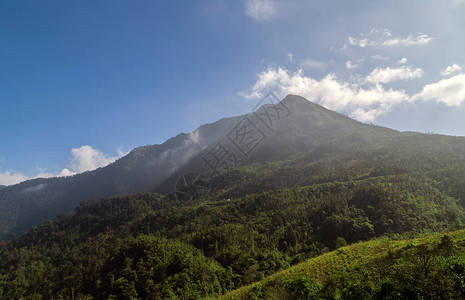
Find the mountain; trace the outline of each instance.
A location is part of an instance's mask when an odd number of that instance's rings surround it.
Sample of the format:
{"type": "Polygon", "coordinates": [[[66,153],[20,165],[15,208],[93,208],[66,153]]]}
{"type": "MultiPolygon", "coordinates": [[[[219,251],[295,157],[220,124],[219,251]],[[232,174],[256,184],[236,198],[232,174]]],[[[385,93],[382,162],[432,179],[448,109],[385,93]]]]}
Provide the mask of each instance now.
{"type": "MultiPolygon", "coordinates": [[[[300,97],[290,95],[278,104],[266,104],[253,113],[223,120],[200,127],[197,134],[181,135],[161,145],[139,148],[108,167],[69,178],[52,179],[61,182],[71,182],[77,178],[89,178],[74,184],[76,193],[91,187],[99,193],[97,180],[101,186],[122,187],[126,190],[144,188],[159,192],[107,197],[96,200],[73,198],[74,202],[82,200],[72,213],[60,214],[55,221],[46,221],[7,241],[0,242],[0,298],[15,299],[30,297],[42,298],[147,299],[189,298],[200,299],[215,297],[261,280],[300,263],[327,253],[343,245],[384,237],[384,242],[454,228],[462,228],[465,221],[465,138],[405,132],[361,123],[312,103],[300,97]],[[206,142],[197,144],[199,136],[206,142]],[[156,178],[143,178],[151,174],[156,178]]],[[[420,247],[393,254],[396,260],[380,261],[380,265],[393,266],[372,278],[365,277],[372,269],[357,274],[354,281],[335,276],[333,282],[349,282],[340,289],[359,287],[363,279],[377,289],[382,283],[378,279],[397,267],[400,273],[417,275],[415,262],[408,261],[425,252],[420,247]]],[[[426,287],[447,271],[447,280],[462,280],[460,256],[428,251],[441,247],[431,244],[427,248],[426,262],[439,262],[430,281],[404,281],[412,284],[411,290],[426,287]]],[[[263,290],[257,289],[243,298],[264,299],[269,287],[263,290]]],[[[291,286],[313,287],[312,278],[297,279],[291,286]]],[[[34,180],[34,191],[23,191],[21,195],[43,190],[37,186],[51,181],[34,180]]],[[[270,285],[270,289],[285,287],[289,284],[277,282],[270,285]]],[[[449,281],[443,286],[452,288],[454,282],[449,281]]],[[[357,267],[360,260],[351,257],[357,267]]],[[[403,277],[398,277],[394,284],[401,282],[403,277]]],[[[332,289],[337,294],[343,290],[332,289]]]]}
{"type": "Polygon", "coordinates": [[[138,147],[122,158],[105,167],[68,177],[29,180],[18,184],[0,189],[0,239],[11,232],[18,233],[47,219],[54,219],[57,214],[71,211],[82,201],[114,195],[122,195],[140,192],[147,192],[152,190],[176,169],[219,137],[236,121],[237,117],[220,120],[212,124],[205,124],[189,134],[182,133],[160,145],[154,145],[138,147]]]}
{"type": "MultiPolygon", "coordinates": [[[[57,214],[71,211],[82,201],[109,196],[154,191],[166,194],[175,191],[183,176],[215,177],[209,190],[212,197],[216,190],[227,188],[229,192],[222,196],[231,197],[257,191],[305,185],[321,182],[329,182],[341,177],[345,180],[355,179],[351,169],[364,169],[360,178],[412,172],[437,171],[464,163],[465,139],[460,137],[451,137],[407,132],[403,133],[390,129],[358,122],[338,113],[326,109],[299,96],[290,95],[276,105],[266,104],[246,115],[222,119],[212,124],[207,124],[188,134],[181,134],[161,144],[136,148],[127,155],[106,167],[65,178],[36,179],[0,189],[0,234],[5,238],[9,232],[18,233],[47,219],[54,219],[57,214]],[[236,166],[258,165],[259,173],[251,174],[246,168],[239,171],[236,166]],[[214,163],[221,153],[223,161],[214,163]]],[[[454,172],[460,172],[460,167],[455,167],[454,172]]]]}

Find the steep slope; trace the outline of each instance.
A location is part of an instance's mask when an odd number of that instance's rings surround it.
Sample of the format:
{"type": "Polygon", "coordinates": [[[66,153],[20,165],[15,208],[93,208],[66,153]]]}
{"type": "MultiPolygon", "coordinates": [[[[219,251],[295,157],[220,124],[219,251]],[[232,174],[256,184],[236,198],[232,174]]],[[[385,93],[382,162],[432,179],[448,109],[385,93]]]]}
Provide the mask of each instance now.
{"type": "Polygon", "coordinates": [[[0,188],[0,239],[5,237],[9,232],[18,233],[47,219],[54,219],[57,214],[73,210],[79,202],[114,195],[122,195],[134,193],[151,191],[177,168],[181,166],[194,155],[198,153],[222,135],[235,122],[236,117],[220,120],[212,124],[207,124],[188,134],[180,134],[160,145],[153,145],[136,148],[127,155],[106,167],[69,177],[30,180],[16,185],[0,188]]]}
{"type": "MultiPolygon", "coordinates": [[[[222,191],[220,196],[226,198],[264,190],[299,186],[336,180],[341,181],[388,175],[406,174],[416,172],[424,173],[451,170],[456,173],[465,166],[465,138],[409,132],[400,132],[382,127],[360,123],[336,112],[330,111],[301,97],[289,95],[282,102],[290,114],[281,114],[280,119],[274,117],[271,131],[254,112],[242,117],[242,120],[248,120],[267,136],[246,156],[227,134],[195,156],[155,189],[162,193],[168,193],[176,190],[176,184],[184,174],[201,173],[200,178],[208,180],[210,192],[228,190],[227,194],[222,191]],[[226,158],[215,170],[212,166],[219,147],[218,143],[236,158],[237,163],[228,163],[226,158]]],[[[462,190],[459,183],[455,181],[456,195],[462,190]]],[[[237,127],[231,127],[228,133],[234,133],[237,127]]],[[[460,181],[461,176],[453,176],[460,181]]],[[[261,108],[257,113],[264,113],[261,108]]]]}
{"type": "Polygon", "coordinates": [[[255,163],[263,163],[277,161],[287,161],[307,154],[306,160],[315,160],[331,154],[339,154],[351,151],[363,151],[369,149],[376,149],[389,143],[403,134],[388,128],[360,123],[336,112],[328,110],[299,96],[289,95],[277,105],[264,105],[256,111],[240,117],[237,123],[232,125],[224,135],[194,157],[190,161],[177,171],[165,182],[158,187],[157,191],[165,193],[171,191],[176,181],[183,175],[191,172],[202,173],[212,173],[216,175],[226,172],[237,166],[243,166],[255,163]],[[219,145],[233,157],[214,170],[215,151],[220,151],[219,145]],[[247,146],[248,137],[251,142],[251,146],[247,146]],[[246,132],[252,132],[249,136],[245,135],[246,132]]]}

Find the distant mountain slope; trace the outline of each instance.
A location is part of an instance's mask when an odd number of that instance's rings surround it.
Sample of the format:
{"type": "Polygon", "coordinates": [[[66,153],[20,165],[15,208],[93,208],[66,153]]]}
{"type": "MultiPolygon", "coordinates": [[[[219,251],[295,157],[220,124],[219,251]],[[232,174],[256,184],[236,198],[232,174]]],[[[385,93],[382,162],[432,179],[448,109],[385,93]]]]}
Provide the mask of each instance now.
{"type": "Polygon", "coordinates": [[[227,135],[203,150],[157,187],[156,192],[169,193],[175,189],[176,183],[184,174],[195,173],[202,173],[204,178],[217,178],[212,181],[214,189],[229,189],[235,195],[256,191],[290,187],[337,180],[352,180],[357,176],[361,178],[384,175],[405,174],[413,172],[427,172],[441,169],[456,168],[460,169],[465,163],[465,137],[424,134],[412,132],[401,132],[378,126],[361,123],[333,111],[328,110],[301,97],[289,95],[282,102],[290,112],[289,117],[283,117],[279,120],[275,119],[271,131],[254,114],[243,115],[268,136],[246,156],[242,154],[227,135]],[[252,169],[235,170],[233,165],[228,169],[223,166],[215,170],[205,163],[208,159],[213,159],[214,151],[218,149],[218,142],[242,160],[237,166],[255,165],[252,169]]]}
{"type": "Polygon", "coordinates": [[[139,147],[133,150],[129,154],[106,167],[65,178],[36,179],[0,189],[0,239],[10,232],[18,233],[47,219],[54,219],[58,213],[71,211],[82,201],[114,195],[122,195],[140,192],[147,192],[152,190],[175,170],[196,154],[220,137],[233,125],[237,117],[220,120],[212,124],[207,124],[188,134],[180,134],[160,145],[154,145],[139,147]]]}

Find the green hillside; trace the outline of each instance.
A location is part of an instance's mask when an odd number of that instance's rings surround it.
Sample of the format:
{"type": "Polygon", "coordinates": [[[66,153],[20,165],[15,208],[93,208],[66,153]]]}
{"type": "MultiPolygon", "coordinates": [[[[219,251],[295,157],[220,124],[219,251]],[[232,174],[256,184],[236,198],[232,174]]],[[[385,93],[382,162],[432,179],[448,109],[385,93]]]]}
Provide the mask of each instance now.
{"type": "Polygon", "coordinates": [[[260,192],[226,200],[207,200],[182,207],[167,196],[156,194],[140,194],[81,203],[74,214],[60,216],[56,222],[49,221],[32,228],[22,235],[0,244],[0,297],[8,299],[27,297],[94,299],[165,299],[169,298],[198,299],[217,296],[257,281],[305,260],[328,252],[344,243],[370,239],[385,234],[442,230],[451,226],[459,226],[464,220],[464,211],[454,198],[449,197],[430,184],[421,180],[401,175],[390,177],[367,179],[358,181],[326,183],[287,189],[260,192]]]}
{"type": "Polygon", "coordinates": [[[311,259],[285,270],[276,273],[258,282],[223,295],[218,299],[440,299],[461,299],[465,297],[465,229],[455,231],[431,234],[416,238],[398,239],[382,238],[341,247],[336,250],[311,259]]]}

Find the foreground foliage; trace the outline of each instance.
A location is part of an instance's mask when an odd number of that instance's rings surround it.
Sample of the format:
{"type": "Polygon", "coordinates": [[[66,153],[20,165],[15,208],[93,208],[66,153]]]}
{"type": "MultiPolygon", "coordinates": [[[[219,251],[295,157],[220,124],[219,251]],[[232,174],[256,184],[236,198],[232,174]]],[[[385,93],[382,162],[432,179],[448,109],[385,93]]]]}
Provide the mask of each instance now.
{"type": "Polygon", "coordinates": [[[402,240],[391,240],[386,238],[352,245],[315,258],[291,268],[273,275],[259,282],[224,295],[221,299],[465,299],[465,230],[459,230],[446,235],[434,234],[422,238],[402,240]]]}

